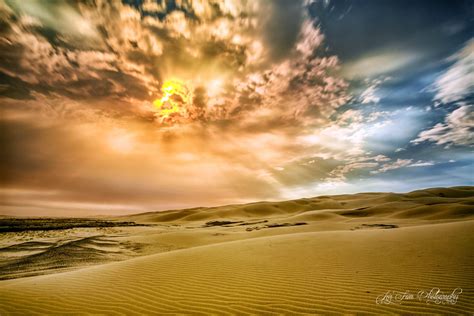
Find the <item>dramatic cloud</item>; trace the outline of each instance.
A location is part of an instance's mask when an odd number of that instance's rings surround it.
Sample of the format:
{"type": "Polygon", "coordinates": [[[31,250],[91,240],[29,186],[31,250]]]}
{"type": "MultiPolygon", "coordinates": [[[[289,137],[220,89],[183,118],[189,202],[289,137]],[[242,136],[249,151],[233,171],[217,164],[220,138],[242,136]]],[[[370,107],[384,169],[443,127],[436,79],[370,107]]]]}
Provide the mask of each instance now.
{"type": "MultiPolygon", "coordinates": [[[[444,58],[453,54],[441,75],[424,74],[407,89],[401,75],[407,67],[414,67],[426,57],[426,51],[392,39],[388,45],[379,45],[385,36],[378,35],[368,50],[363,49],[370,41],[365,28],[352,33],[357,27],[348,22],[352,15],[367,12],[326,1],[169,0],[119,1],[92,0],[80,1],[0,0],[0,142],[3,154],[0,158],[2,214],[60,214],[64,209],[80,213],[112,213],[242,202],[263,199],[276,199],[348,189],[354,181],[387,176],[389,170],[440,165],[435,158],[428,161],[412,150],[425,140],[459,147],[472,145],[472,107],[470,103],[472,56],[472,41],[459,52],[435,52],[444,58]],[[433,103],[456,103],[440,108],[453,111],[430,125],[430,113],[418,111],[416,96],[424,92],[423,108],[433,103]],[[335,37],[331,24],[335,26],[350,25],[349,29],[335,37]],[[423,132],[411,143],[422,128],[436,124],[433,128],[423,132]]],[[[384,34],[405,36],[406,32],[385,30],[384,34]]],[[[465,162],[460,156],[454,166],[465,162]]],[[[425,65],[414,72],[430,68],[425,65]]]]}
{"type": "Polygon", "coordinates": [[[88,203],[115,205],[112,209],[125,209],[126,205],[159,208],[223,203],[280,196],[279,182],[268,176],[270,170],[311,154],[313,149],[293,142],[294,137],[330,122],[330,117],[348,98],[346,82],[337,75],[339,61],[336,56],[327,55],[322,48],[324,36],[308,15],[303,2],[292,3],[197,1],[169,3],[147,1],[136,7],[117,1],[97,1],[78,4],[9,1],[1,4],[0,11],[3,25],[0,44],[2,60],[0,71],[17,85],[8,84],[3,87],[5,94],[13,96],[18,84],[28,87],[28,99],[4,98],[1,124],[4,131],[2,142],[8,153],[2,160],[3,184],[7,201],[14,204],[20,191],[23,200],[34,199],[29,204],[48,209],[61,202],[65,208],[75,208],[88,203]],[[294,19],[289,31],[284,21],[289,11],[294,19]],[[76,26],[62,27],[70,19],[76,26]]]}

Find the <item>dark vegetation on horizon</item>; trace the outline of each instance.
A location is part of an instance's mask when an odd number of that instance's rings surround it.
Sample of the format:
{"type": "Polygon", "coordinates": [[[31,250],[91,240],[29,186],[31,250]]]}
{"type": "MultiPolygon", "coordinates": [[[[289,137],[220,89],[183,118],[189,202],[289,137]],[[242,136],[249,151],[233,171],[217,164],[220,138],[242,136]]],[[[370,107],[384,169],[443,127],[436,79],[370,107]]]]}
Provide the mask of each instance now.
{"type": "Polygon", "coordinates": [[[144,226],[147,226],[143,224],[138,224],[132,221],[115,221],[91,219],[79,218],[0,218],[0,233],[5,232],[39,231],[55,230],[59,230],[77,228],[90,228],[113,227],[144,226]]]}

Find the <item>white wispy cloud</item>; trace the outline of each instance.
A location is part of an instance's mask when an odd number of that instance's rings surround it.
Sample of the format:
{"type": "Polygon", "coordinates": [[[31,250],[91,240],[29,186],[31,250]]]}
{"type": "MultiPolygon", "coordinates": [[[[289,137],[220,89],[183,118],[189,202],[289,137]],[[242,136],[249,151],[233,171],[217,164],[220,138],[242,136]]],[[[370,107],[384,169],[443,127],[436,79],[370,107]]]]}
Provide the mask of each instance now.
{"type": "Polygon", "coordinates": [[[396,161],[388,163],[383,164],[378,170],[371,171],[371,173],[375,173],[374,174],[387,172],[387,171],[401,168],[406,167],[412,164],[413,160],[411,159],[397,159],[396,161]]]}
{"type": "Polygon", "coordinates": [[[371,173],[375,174],[384,173],[388,171],[403,168],[408,168],[423,167],[436,165],[434,161],[427,161],[419,160],[415,162],[411,159],[398,159],[395,161],[389,162],[382,164],[380,168],[376,170],[371,171],[371,173]]]}
{"type": "Polygon", "coordinates": [[[407,166],[409,167],[420,167],[431,166],[435,165],[435,162],[431,161],[422,161],[421,160],[417,161],[417,162],[410,165],[407,166]]]}
{"type": "Polygon", "coordinates": [[[377,96],[376,92],[377,84],[372,84],[362,93],[360,97],[361,101],[362,104],[377,103],[380,101],[380,97],[377,96]]]}
{"type": "Polygon", "coordinates": [[[465,97],[474,92],[474,39],[470,39],[459,52],[447,59],[455,63],[444,73],[440,76],[438,78],[434,84],[434,88],[436,92],[434,99],[439,102],[446,103],[460,101],[465,97]]]}
{"type": "Polygon", "coordinates": [[[439,123],[427,130],[421,132],[416,139],[412,140],[411,142],[416,144],[427,141],[434,142],[439,145],[444,145],[448,147],[452,145],[474,146],[474,105],[463,105],[447,115],[443,123],[439,123]]]}

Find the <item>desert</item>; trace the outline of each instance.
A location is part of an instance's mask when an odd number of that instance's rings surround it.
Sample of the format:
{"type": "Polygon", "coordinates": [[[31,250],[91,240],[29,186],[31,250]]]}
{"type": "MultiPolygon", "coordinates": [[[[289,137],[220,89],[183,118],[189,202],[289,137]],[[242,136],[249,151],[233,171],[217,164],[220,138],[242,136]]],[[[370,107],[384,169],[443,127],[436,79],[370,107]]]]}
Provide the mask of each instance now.
{"type": "Polygon", "coordinates": [[[474,1],[465,0],[0,0],[0,315],[474,315],[474,37],[474,1]]]}
{"type": "Polygon", "coordinates": [[[474,271],[472,246],[474,241],[474,187],[453,187],[419,190],[404,194],[386,193],[365,193],[350,195],[322,196],[297,200],[166,211],[96,219],[42,219],[43,230],[33,219],[22,219],[24,231],[17,226],[9,231],[4,226],[11,218],[2,218],[0,277],[0,314],[199,314],[203,315],[360,314],[470,314],[474,309],[474,271]]]}

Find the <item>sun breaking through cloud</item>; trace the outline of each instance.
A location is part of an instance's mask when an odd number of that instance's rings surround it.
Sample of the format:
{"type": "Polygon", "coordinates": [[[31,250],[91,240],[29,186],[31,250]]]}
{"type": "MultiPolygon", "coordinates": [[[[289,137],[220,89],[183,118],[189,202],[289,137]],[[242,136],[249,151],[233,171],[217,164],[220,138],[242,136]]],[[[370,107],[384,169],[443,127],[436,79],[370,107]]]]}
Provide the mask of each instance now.
{"type": "Polygon", "coordinates": [[[159,99],[155,100],[153,103],[157,108],[159,115],[162,119],[166,119],[174,115],[183,115],[187,105],[192,101],[192,93],[183,82],[177,79],[171,79],[164,82],[162,86],[162,90],[163,96],[159,99]]]}

